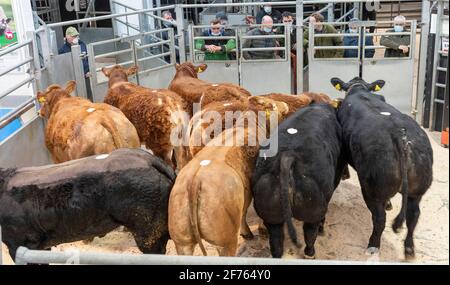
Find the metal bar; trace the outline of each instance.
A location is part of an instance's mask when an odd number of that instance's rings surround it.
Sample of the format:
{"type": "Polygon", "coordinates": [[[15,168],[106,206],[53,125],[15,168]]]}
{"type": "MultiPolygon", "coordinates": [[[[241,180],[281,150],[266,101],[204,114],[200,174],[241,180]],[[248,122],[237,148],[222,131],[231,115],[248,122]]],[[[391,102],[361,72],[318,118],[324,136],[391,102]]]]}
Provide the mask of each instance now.
{"type": "Polygon", "coordinates": [[[232,36],[215,36],[207,37],[203,36],[201,37],[195,37],[191,38],[195,41],[196,40],[202,40],[215,39],[219,40],[221,39],[225,40],[234,39],[236,38],[232,36]]]}
{"type": "MultiPolygon", "coordinates": [[[[117,65],[123,66],[131,64],[132,64],[136,63],[132,60],[124,62],[120,63],[117,63],[112,65],[106,66],[103,67],[105,68],[111,68],[117,65]]],[[[94,69],[96,70],[96,72],[102,71],[103,66],[102,68],[98,68],[94,69]]]]}
{"type": "Polygon", "coordinates": [[[447,72],[447,68],[441,67],[437,67],[437,70],[443,72],[447,72]]]}
{"type": "Polygon", "coordinates": [[[20,67],[33,61],[34,59],[31,57],[29,57],[27,58],[21,62],[13,66],[8,67],[5,69],[0,71],[0,77],[20,67]]]}
{"type": "MultiPolygon", "coordinates": [[[[332,3],[330,3],[323,8],[315,12],[320,13],[321,13],[329,9],[332,5],[332,3]]],[[[307,22],[308,21],[310,17],[306,17],[308,18],[303,19],[303,22],[307,22]]],[[[303,1],[303,3],[304,5],[306,1],[303,1]]],[[[329,2],[328,0],[327,2],[329,2]]]]}
{"type": "Polygon", "coordinates": [[[297,87],[296,94],[301,94],[304,90],[304,75],[303,77],[304,69],[304,61],[303,57],[304,51],[303,41],[304,29],[304,0],[296,0],[296,21],[297,55],[296,57],[297,61],[297,75],[296,73],[297,87]]]}
{"type": "Polygon", "coordinates": [[[32,40],[28,40],[24,42],[13,46],[5,50],[0,52],[0,57],[1,57],[10,53],[12,53],[11,52],[26,46],[32,43],[32,40]]]}
{"type": "Polygon", "coordinates": [[[82,55],[81,46],[77,45],[71,47],[72,60],[73,64],[73,69],[75,77],[77,84],[76,83],[77,96],[80,97],[87,99],[88,98],[87,93],[85,77],[82,55]]]}
{"type": "Polygon", "coordinates": [[[128,49],[122,50],[114,52],[107,53],[98,55],[97,54],[94,58],[96,59],[108,57],[112,57],[118,55],[130,52],[132,52],[132,49],[130,48],[128,49]]]}
{"type": "Polygon", "coordinates": [[[356,49],[354,50],[359,49],[359,46],[314,46],[314,50],[335,50],[356,49]]]}
{"type": "Polygon", "coordinates": [[[338,19],[334,21],[336,22],[340,22],[348,16],[353,13],[355,13],[353,12],[357,9],[355,7],[353,8],[338,19]]]}
{"type": "Polygon", "coordinates": [[[186,61],[186,54],[185,47],[186,47],[184,35],[185,29],[184,22],[184,18],[183,7],[180,5],[176,5],[175,9],[177,26],[177,33],[179,37],[179,44],[178,42],[179,48],[179,52],[180,62],[183,63],[186,61]]]}
{"type": "Polygon", "coordinates": [[[171,41],[170,40],[166,40],[164,41],[163,41],[155,43],[143,45],[138,46],[137,49],[140,50],[153,47],[171,43],[171,41]]]}
{"type": "Polygon", "coordinates": [[[251,51],[285,51],[286,49],[286,47],[270,47],[266,48],[242,48],[241,50],[242,52],[251,51]]]}
{"type": "Polygon", "coordinates": [[[396,36],[407,35],[411,35],[411,32],[401,32],[395,33],[397,32],[387,32],[383,33],[367,33],[367,36],[396,36]]]}
{"type": "Polygon", "coordinates": [[[285,39],[285,36],[283,35],[264,35],[248,36],[246,35],[239,38],[244,39],[273,39],[280,38],[285,39]]]}
{"type": "MultiPolygon", "coordinates": [[[[4,128],[5,127],[12,122],[30,110],[34,107],[35,107],[35,98],[32,98],[28,100],[23,104],[13,111],[12,111],[5,116],[1,118],[0,119],[0,129],[4,128]]],[[[1,264],[1,256],[0,257],[0,266],[1,264]]],[[[1,245],[1,238],[0,240],[0,247],[1,245]]],[[[1,250],[0,253],[1,254],[1,250]]]]}
{"type": "Polygon", "coordinates": [[[435,99],[434,102],[438,104],[445,104],[445,101],[440,99],[435,99]]]}
{"type": "MultiPolygon", "coordinates": [[[[118,19],[116,19],[114,20],[126,26],[128,28],[126,29],[131,28],[132,28],[132,29],[137,31],[140,32],[140,29],[136,27],[136,26],[123,21],[118,19]]],[[[127,32],[129,35],[129,30],[127,32]]]]}
{"type": "Polygon", "coordinates": [[[109,15],[96,17],[87,18],[83,19],[67,21],[64,22],[54,23],[47,25],[50,28],[54,28],[64,26],[76,25],[81,23],[93,21],[99,21],[103,20],[116,19],[116,18],[129,16],[156,11],[175,8],[175,5],[168,5],[170,6],[158,7],[154,8],[135,11],[118,14],[109,15]]]}
{"type": "Polygon", "coordinates": [[[164,52],[166,53],[156,54],[158,55],[154,55],[147,57],[143,57],[145,58],[138,59],[138,62],[141,62],[157,58],[165,56],[171,55],[171,52],[164,52]]]}
{"type": "Polygon", "coordinates": [[[149,69],[139,72],[139,75],[146,75],[147,73],[154,72],[159,70],[164,69],[171,66],[174,66],[174,64],[165,64],[167,65],[160,66],[153,68],[149,69]]]}
{"type": "Polygon", "coordinates": [[[356,37],[360,36],[358,34],[344,33],[334,33],[332,34],[316,34],[315,33],[314,38],[318,38],[335,37],[340,37],[347,36],[352,37],[356,37]]]}
{"type": "Polygon", "coordinates": [[[436,82],[436,87],[443,88],[444,88],[445,90],[446,86],[445,84],[437,83],[436,82]]]}
{"type": "Polygon", "coordinates": [[[102,264],[115,265],[232,265],[236,266],[243,265],[366,265],[370,264],[387,265],[405,265],[405,263],[388,263],[368,261],[364,262],[340,261],[318,260],[294,259],[249,258],[231,257],[213,257],[191,256],[144,255],[104,253],[84,252],[69,252],[47,251],[40,251],[30,250],[24,247],[21,247],[17,249],[16,260],[16,265],[39,264],[68,264],[75,259],[81,264],[88,265],[102,264]]]}
{"type": "Polygon", "coordinates": [[[7,96],[11,93],[20,88],[26,84],[31,82],[35,79],[33,77],[29,76],[29,77],[18,84],[14,85],[14,86],[9,88],[5,91],[0,94],[0,99],[1,99],[7,96]]]}
{"type": "Polygon", "coordinates": [[[445,57],[449,56],[448,55],[448,52],[445,52],[441,50],[440,52],[439,50],[439,54],[445,57]]]}
{"type": "Polygon", "coordinates": [[[136,11],[137,9],[128,5],[118,2],[114,1],[112,1],[112,3],[126,8],[131,10],[136,11]]]}

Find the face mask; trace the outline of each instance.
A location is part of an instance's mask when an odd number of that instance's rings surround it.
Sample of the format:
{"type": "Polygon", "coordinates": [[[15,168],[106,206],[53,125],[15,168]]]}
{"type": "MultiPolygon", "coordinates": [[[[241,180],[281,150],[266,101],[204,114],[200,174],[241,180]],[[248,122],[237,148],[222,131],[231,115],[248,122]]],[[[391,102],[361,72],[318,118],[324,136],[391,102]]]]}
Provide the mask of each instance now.
{"type": "Polygon", "coordinates": [[[265,12],[269,14],[272,12],[272,7],[268,6],[265,6],[264,9],[265,12]]]}
{"type": "Polygon", "coordinates": [[[349,32],[352,33],[356,33],[359,31],[356,29],[349,29],[349,32]]]}
{"type": "Polygon", "coordinates": [[[397,32],[403,32],[404,31],[404,27],[400,25],[395,25],[394,27],[394,31],[397,32]]]}
{"type": "Polygon", "coordinates": [[[212,36],[220,36],[221,34],[220,30],[219,32],[214,32],[212,31],[210,32],[212,36]]]}
{"type": "Polygon", "coordinates": [[[78,45],[79,43],[79,38],[77,38],[79,37],[75,38],[72,42],[73,45],[78,45]]]}
{"type": "Polygon", "coordinates": [[[264,32],[269,33],[273,32],[272,31],[272,29],[273,28],[265,27],[263,28],[264,32]]]}

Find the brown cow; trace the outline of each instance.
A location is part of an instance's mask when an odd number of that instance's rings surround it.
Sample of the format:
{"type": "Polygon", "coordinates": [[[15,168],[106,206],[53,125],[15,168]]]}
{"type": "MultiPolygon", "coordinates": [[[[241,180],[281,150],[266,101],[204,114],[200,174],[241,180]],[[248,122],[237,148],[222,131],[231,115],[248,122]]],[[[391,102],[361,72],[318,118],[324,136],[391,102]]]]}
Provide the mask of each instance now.
{"type": "Polygon", "coordinates": [[[188,62],[181,65],[176,65],[176,74],[169,87],[170,90],[175,92],[185,99],[188,104],[188,107],[191,115],[193,115],[193,105],[196,103],[201,103],[203,107],[209,104],[209,103],[221,101],[232,101],[236,100],[239,101],[252,95],[249,92],[243,88],[235,84],[227,83],[214,84],[198,79],[198,74],[204,72],[207,68],[207,64],[203,64],[196,66],[188,62]]]}
{"type": "Polygon", "coordinates": [[[179,133],[188,125],[189,117],[183,115],[186,111],[186,104],[184,100],[174,92],[164,89],[154,89],[142,87],[128,81],[128,76],[137,73],[137,67],[133,67],[126,69],[120,66],[115,66],[109,69],[103,68],[103,72],[109,79],[109,90],[104,102],[120,109],[134,125],[137,128],[140,139],[155,155],[161,157],[167,163],[174,168],[173,158],[175,158],[179,169],[185,164],[185,158],[183,145],[179,142],[172,141],[172,135],[177,129],[179,133]]]}
{"type": "Polygon", "coordinates": [[[93,103],[85,99],[70,96],[70,93],[74,91],[76,85],[76,81],[69,81],[66,88],[62,89],[59,85],[51,85],[44,93],[38,92],[37,97],[42,106],[40,113],[41,116],[48,119],[48,123],[45,137],[46,145],[55,163],[60,163],[99,154],[108,154],[116,149],[123,148],[140,148],[140,143],[139,138],[135,128],[119,109],[102,103],[98,104],[93,103]]]}
{"type": "Polygon", "coordinates": [[[202,242],[202,238],[216,246],[221,256],[232,256],[236,254],[239,232],[247,239],[254,238],[246,221],[247,210],[252,200],[250,185],[250,180],[258,153],[259,134],[265,131],[259,121],[255,123],[244,114],[236,123],[236,127],[228,129],[223,132],[202,150],[197,155],[179,174],[171,194],[169,202],[169,229],[170,235],[176,246],[178,254],[187,255],[192,255],[197,242],[205,256],[206,252],[202,242]],[[249,143],[249,137],[254,138],[255,146],[249,143]]]}

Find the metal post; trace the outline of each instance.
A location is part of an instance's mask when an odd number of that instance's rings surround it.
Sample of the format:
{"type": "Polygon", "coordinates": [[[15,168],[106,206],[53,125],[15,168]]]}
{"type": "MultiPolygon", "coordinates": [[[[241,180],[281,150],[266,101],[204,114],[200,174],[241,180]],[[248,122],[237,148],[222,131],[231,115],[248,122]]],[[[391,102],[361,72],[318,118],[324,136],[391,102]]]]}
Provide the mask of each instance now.
{"type": "Polygon", "coordinates": [[[328,9],[327,13],[328,11],[328,22],[334,22],[334,3],[329,3],[332,5],[329,5],[328,9]]]}
{"type": "Polygon", "coordinates": [[[176,54],[175,41],[174,37],[175,37],[173,29],[169,29],[168,34],[169,32],[170,46],[170,52],[171,50],[170,61],[171,61],[170,63],[171,65],[175,65],[176,63],[176,54]]]}
{"type": "Polygon", "coordinates": [[[185,40],[184,34],[185,32],[184,19],[184,15],[182,6],[178,5],[177,4],[175,8],[177,27],[178,42],[179,47],[180,63],[182,63],[186,62],[185,40]]]}
{"type": "Polygon", "coordinates": [[[419,64],[418,77],[416,99],[413,104],[414,117],[419,124],[423,125],[424,101],[426,75],[427,57],[428,41],[430,26],[430,1],[422,1],[422,7],[421,30],[421,34],[420,39],[421,45],[419,53],[419,64]]]}
{"type": "Polygon", "coordinates": [[[355,8],[353,17],[356,18],[360,19],[360,12],[359,14],[360,10],[360,3],[358,2],[359,3],[354,3],[354,8],[355,8]]]}
{"type": "Polygon", "coordinates": [[[299,94],[303,93],[304,89],[303,74],[304,70],[303,66],[304,64],[303,60],[304,50],[303,42],[304,26],[303,20],[304,16],[304,7],[303,0],[296,0],[296,20],[297,54],[296,58],[297,62],[297,72],[296,76],[297,84],[297,93],[299,94]]]}
{"type": "Polygon", "coordinates": [[[77,45],[71,47],[72,59],[74,69],[75,79],[77,83],[76,87],[77,89],[77,96],[83,98],[87,99],[86,81],[85,80],[84,68],[82,62],[82,56],[81,46],[77,45]]]}
{"type": "Polygon", "coordinates": [[[436,32],[435,47],[433,63],[433,71],[431,100],[430,123],[430,131],[434,131],[436,124],[436,103],[435,101],[437,92],[436,91],[436,84],[438,80],[438,76],[437,67],[439,64],[439,60],[440,56],[439,52],[441,49],[442,17],[443,13],[443,2],[439,0],[438,7],[438,11],[436,21],[436,32]]]}
{"type": "MultiPolygon", "coordinates": [[[[136,39],[132,39],[134,40],[131,40],[131,46],[133,54],[133,60],[135,64],[137,67],[139,66],[137,50],[136,41],[136,39]]],[[[137,85],[140,85],[139,72],[136,72],[136,79],[137,85]]]]}

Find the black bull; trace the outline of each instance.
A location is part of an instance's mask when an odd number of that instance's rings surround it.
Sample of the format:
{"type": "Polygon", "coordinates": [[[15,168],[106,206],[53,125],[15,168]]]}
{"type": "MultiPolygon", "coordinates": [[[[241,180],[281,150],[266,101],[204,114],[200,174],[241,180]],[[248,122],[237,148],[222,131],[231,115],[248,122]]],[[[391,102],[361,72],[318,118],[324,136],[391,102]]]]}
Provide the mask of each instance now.
{"type": "Polygon", "coordinates": [[[338,90],[345,91],[347,95],[338,112],[338,118],[343,130],[343,143],[346,160],[357,170],[364,199],[372,215],[373,230],[368,247],[368,253],[375,253],[379,251],[382,234],[385,228],[386,218],[385,205],[397,192],[402,194],[403,199],[401,212],[393,223],[393,228],[396,233],[406,220],[408,231],[405,243],[405,257],[414,257],[413,233],[419,218],[420,213],[419,204],[422,197],[432,184],[433,153],[430,142],[426,134],[412,118],[404,114],[385,102],[383,97],[372,93],[372,91],[379,91],[384,85],[385,81],[379,81],[369,84],[358,77],[347,83],[337,78],[333,78],[332,83],[338,90]]]}
{"type": "Polygon", "coordinates": [[[104,235],[118,227],[123,225],[132,233],[140,250],[145,253],[164,254],[169,235],[167,223],[168,215],[167,211],[169,195],[175,179],[175,173],[159,159],[142,150],[120,149],[107,156],[91,157],[58,165],[34,168],[14,169],[0,169],[0,222],[3,232],[3,239],[14,260],[17,247],[23,246],[33,249],[48,249],[59,244],[89,239],[104,235]]]}

